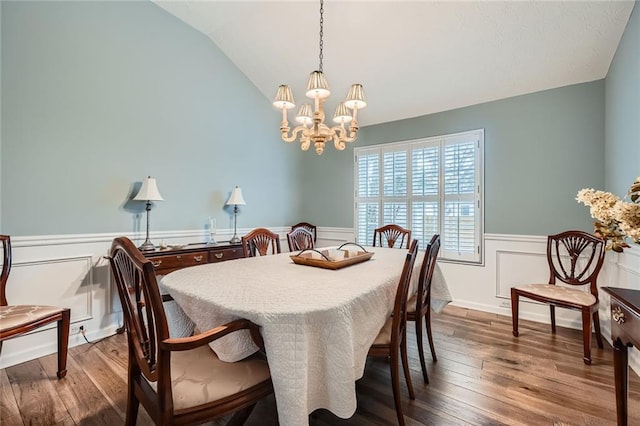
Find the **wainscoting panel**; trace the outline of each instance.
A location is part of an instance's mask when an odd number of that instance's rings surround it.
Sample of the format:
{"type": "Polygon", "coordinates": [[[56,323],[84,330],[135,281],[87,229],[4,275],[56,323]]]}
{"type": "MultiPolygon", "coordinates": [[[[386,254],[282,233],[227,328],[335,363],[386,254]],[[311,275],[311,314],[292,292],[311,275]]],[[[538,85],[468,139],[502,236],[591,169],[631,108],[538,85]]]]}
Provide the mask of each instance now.
{"type": "MultiPolygon", "coordinates": [[[[34,304],[67,307],[71,309],[71,323],[86,321],[92,319],[92,287],[93,283],[92,270],[92,255],[86,255],[79,257],[72,257],[13,263],[11,273],[7,285],[7,298],[10,304],[34,304]],[[62,282],[65,286],[52,285],[54,280],[62,282]]],[[[36,333],[56,327],[56,324],[51,324],[31,332],[36,333]]]]}
{"type": "Polygon", "coordinates": [[[496,296],[501,298],[510,299],[510,289],[515,286],[525,283],[547,283],[549,278],[547,258],[545,253],[538,253],[496,250],[496,296]]]}
{"type": "MultiPolygon", "coordinates": [[[[106,258],[113,238],[127,233],[109,234],[34,236],[12,238],[13,248],[13,267],[10,278],[8,297],[12,303],[37,303],[65,306],[72,308],[72,331],[69,345],[74,346],[85,342],[76,329],[82,324],[86,330],[86,336],[90,341],[113,334],[122,324],[121,310],[106,258]]],[[[509,294],[511,286],[527,282],[547,282],[546,247],[546,236],[533,236],[484,234],[484,265],[473,265],[440,261],[439,265],[448,284],[454,305],[511,316],[509,294]]],[[[621,254],[608,252],[598,285],[640,289],[640,246],[635,245],[621,254]]],[[[4,342],[0,364],[2,368],[56,352],[56,333],[54,328],[4,342]]],[[[180,244],[208,241],[208,231],[198,230],[152,232],[150,236],[155,243],[180,244]]],[[[335,246],[354,239],[354,229],[321,227],[318,231],[318,246],[335,246]]],[[[520,308],[521,318],[545,323],[549,323],[549,311],[545,305],[522,301],[520,308]]],[[[605,338],[610,341],[609,298],[601,292],[600,317],[605,338]]],[[[557,313],[558,324],[566,327],[581,328],[579,314],[561,309],[557,313]]],[[[282,249],[287,252],[286,233],[290,231],[290,226],[268,227],[280,235],[282,249]]],[[[640,351],[633,349],[630,355],[631,365],[640,373],[640,351]]],[[[219,241],[228,240],[232,235],[232,229],[218,230],[215,238],[219,241]]],[[[140,234],[129,235],[136,245],[142,243],[144,236],[140,234]]],[[[251,228],[238,229],[238,235],[245,235],[251,228]]]]}

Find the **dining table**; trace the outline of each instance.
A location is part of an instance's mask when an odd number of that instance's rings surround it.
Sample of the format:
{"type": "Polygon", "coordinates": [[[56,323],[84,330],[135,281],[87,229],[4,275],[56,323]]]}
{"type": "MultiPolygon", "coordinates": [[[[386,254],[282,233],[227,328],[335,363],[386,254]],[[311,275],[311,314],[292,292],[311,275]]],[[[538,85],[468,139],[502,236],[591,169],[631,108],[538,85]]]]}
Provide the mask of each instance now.
{"type": "MultiPolygon", "coordinates": [[[[323,407],[342,419],[354,415],[357,405],[355,382],[363,376],[368,350],[392,311],[396,292],[407,250],[395,248],[365,247],[365,251],[374,253],[369,260],[336,270],[293,263],[290,253],[245,258],[190,267],[166,274],[160,281],[161,290],[169,293],[199,330],[207,330],[239,318],[249,319],[260,327],[271,375],[280,425],[308,425],[309,414],[323,407]]],[[[241,331],[212,342],[210,346],[222,361],[231,362],[240,360],[259,350],[247,331],[241,331]]],[[[438,312],[452,300],[444,278],[436,263],[432,284],[432,309],[438,312]]],[[[424,252],[420,252],[414,267],[411,286],[415,292],[424,252]]]]}

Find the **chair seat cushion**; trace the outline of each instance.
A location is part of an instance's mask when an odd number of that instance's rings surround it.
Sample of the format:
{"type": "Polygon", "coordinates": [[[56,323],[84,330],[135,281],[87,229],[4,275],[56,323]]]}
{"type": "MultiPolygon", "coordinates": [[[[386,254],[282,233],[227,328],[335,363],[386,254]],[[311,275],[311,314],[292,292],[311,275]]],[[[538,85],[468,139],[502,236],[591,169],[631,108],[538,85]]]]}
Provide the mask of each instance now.
{"type": "Polygon", "coordinates": [[[0,330],[5,332],[25,325],[33,323],[59,313],[65,310],[65,308],[51,306],[31,305],[9,305],[9,306],[0,306],[0,330]]]}
{"type": "Polygon", "coordinates": [[[374,342],[373,345],[388,345],[391,343],[392,323],[393,318],[389,317],[386,322],[381,329],[374,342]]]}
{"type": "Polygon", "coordinates": [[[529,284],[516,287],[520,291],[534,295],[557,300],[579,305],[582,306],[589,306],[593,305],[597,302],[595,296],[588,292],[576,288],[576,289],[563,286],[547,284],[529,284]]]}
{"type": "Polygon", "coordinates": [[[416,311],[417,300],[418,296],[416,292],[407,302],[407,313],[415,313],[416,311]]]}
{"type": "Polygon", "coordinates": [[[230,363],[221,361],[208,345],[191,350],[171,352],[171,372],[174,409],[178,410],[203,404],[214,401],[250,388],[269,379],[270,374],[267,362],[255,356],[250,357],[238,362],[230,363]]]}

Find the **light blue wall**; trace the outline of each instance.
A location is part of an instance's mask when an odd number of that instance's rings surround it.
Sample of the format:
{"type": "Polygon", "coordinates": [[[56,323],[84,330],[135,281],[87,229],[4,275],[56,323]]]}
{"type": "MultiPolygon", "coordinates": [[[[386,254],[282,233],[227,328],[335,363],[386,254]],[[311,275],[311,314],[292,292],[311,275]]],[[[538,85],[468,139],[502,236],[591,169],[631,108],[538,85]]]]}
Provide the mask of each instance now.
{"type": "Polygon", "coordinates": [[[210,215],[217,219],[219,228],[232,227],[231,215],[222,207],[233,185],[241,185],[248,205],[241,208],[239,227],[278,226],[299,220],[299,198],[297,180],[300,154],[279,139],[279,118],[268,101],[209,39],[150,2],[2,2],[2,59],[1,232],[19,236],[30,235],[109,232],[130,232],[138,229],[137,213],[144,210],[143,202],[126,203],[132,192],[132,184],[149,175],[155,176],[165,201],[157,203],[152,212],[152,230],[203,229],[210,215]]]}
{"type": "Polygon", "coordinates": [[[636,3],[607,75],[606,82],[606,189],[622,196],[626,193],[630,185],[640,174],[640,9],[636,3]]]}
{"type": "MultiPolygon", "coordinates": [[[[269,103],[209,39],[149,2],[19,2],[1,1],[2,87],[0,158],[0,232],[19,235],[137,231],[141,203],[127,203],[133,184],[149,174],[156,177],[165,201],[157,203],[152,214],[152,230],[202,229],[209,214],[217,218],[219,227],[231,226],[231,216],[222,206],[233,184],[241,185],[249,205],[241,209],[240,227],[275,226],[305,220],[324,226],[353,227],[353,144],[341,153],[329,146],[321,158],[281,142],[278,132],[278,118],[269,103]]],[[[622,193],[638,173],[640,116],[639,61],[639,13],[636,7],[605,81],[576,85],[362,129],[357,146],[412,139],[478,128],[485,128],[486,233],[541,234],[573,227],[591,230],[589,213],[572,199],[581,187],[605,187],[605,115],[606,119],[606,188],[622,193]]]]}
{"type": "MultiPolygon", "coordinates": [[[[594,81],[420,117],[365,127],[361,131],[356,147],[446,134],[481,128],[485,128],[485,231],[489,233],[539,235],[546,235],[570,228],[591,230],[591,220],[586,209],[573,200],[579,189],[586,187],[601,187],[604,183],[604,80],[594,81]]],[[[340,153],[329,148],[321,158],[305,158],[305,186],[308,197],[303,210],[303,216],[310,221],[327,226],[353,227],[353,144],[346,151],[340,153]]],[[[385,101],[369,99],[369,103],[385,101]]]]}

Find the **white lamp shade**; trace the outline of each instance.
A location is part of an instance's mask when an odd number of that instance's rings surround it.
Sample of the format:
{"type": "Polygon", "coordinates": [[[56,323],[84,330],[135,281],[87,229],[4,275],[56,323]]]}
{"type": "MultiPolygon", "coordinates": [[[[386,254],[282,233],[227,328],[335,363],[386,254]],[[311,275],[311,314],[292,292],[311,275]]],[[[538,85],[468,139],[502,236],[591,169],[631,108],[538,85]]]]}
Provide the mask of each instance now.
{"type": "Polygon", "coordinates": [[[295,107],[295,103],[291,89],[286,85],[280,85],[273,103],[274,106],[281,109],[290,109],[295,107]]]}
{"type": "Polygon", "coordinates": [[[353,84],[350,89],[348,93],[347,98],[344,103],[347,108],[354,109],[361,109],[367,106],[367,104],[365,100],[363,88],[361,84],[353,84]]]}
{"type": "Polygon", "coordinates": [[[309,125],[313,123],[313,115],[310,104],[306,103],[301,106],[301,107],[295,119],[299,123],[305,125],[309,125]]]}
{"type": "Polygon", "coordinates": [[[322,71],[313,71],[310,75],[307,88],[306,96],[313,99],[317,98],[322,99],[329,97],[331,93],[329,89],[328,84],[324,75],[322,71]]]}
{"type": "Polygon", "coordinates": [[[163,199],[158,190],[156,182],[156,179],[149,176],[144,180],[140,189],[136,195],[133,200],[150,201],[162,201],[163,199]]]}
{"type": "Polygon", "coordinates": [[[351,122],[353,117],[352,116],[349,111],[349,109],[345,106],[344,102],[340,102],[336,110],[333,121],[336,123],[347,123],[351,122]]]}
{"type": "Polygon", "coordinates": [[[240,187],[236,186],[232,191],[230,196],[227,202],[226,201],[226,205],[246,205],[246,203],[243,197],[240,187]]]}

